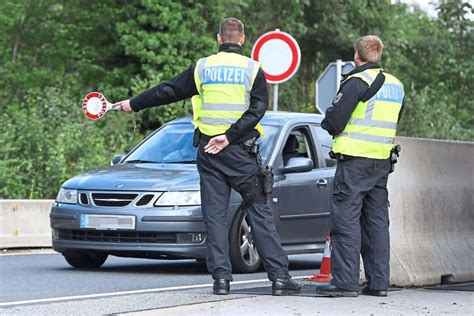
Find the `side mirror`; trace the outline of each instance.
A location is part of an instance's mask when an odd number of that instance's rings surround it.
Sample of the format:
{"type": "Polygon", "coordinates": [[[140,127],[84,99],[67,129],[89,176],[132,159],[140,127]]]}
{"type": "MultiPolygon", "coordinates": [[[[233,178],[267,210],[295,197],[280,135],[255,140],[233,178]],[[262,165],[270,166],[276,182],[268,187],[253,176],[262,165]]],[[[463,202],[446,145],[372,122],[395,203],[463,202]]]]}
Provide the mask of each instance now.
{"type": "Polygon", "coordinates": [[[114,155],[111,161],[111,166],[118,164],[123,158],[126,155],[124,154],[116,154],[118,155],[114,155]]]}
{"type": "Polygon", "coordinates": [[[313,168],[313,162],[312,160],[308,158],[298,157],[294,157],[289,159],[286,165],[281,169],[282,173],[299,173],[311,171],[313,168]]]}

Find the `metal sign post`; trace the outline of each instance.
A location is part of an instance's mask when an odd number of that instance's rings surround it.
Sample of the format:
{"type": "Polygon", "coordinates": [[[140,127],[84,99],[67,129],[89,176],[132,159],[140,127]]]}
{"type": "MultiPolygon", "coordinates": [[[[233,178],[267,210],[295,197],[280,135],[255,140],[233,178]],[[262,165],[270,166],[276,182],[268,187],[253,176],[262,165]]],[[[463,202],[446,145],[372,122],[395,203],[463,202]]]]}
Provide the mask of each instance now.
{"type": "Polygon", "coordinates": [[[273,110],[278,112],[278,85],[290,79],[295,74],[299,67],[301,59],[301,52],[298,44],[294,38],[289,34],[276,29],[275,31],[269,32],[262,35],[254,44],[251,55],[252,59],[261,62],[268,83],[273,84],[273,110]]]}
{"type": "Polygon", "coordinates": [[[338,59],[336,61],[336,91],[338,91],[340,86],[340,82],[342,77],[341,70],[342,72],[342,60],[338,59]]]}
{"type": "Polygon", "coordinates": [[[274,84],[273,87],[273,111],[278,111],[278,84],[274,84]]]}

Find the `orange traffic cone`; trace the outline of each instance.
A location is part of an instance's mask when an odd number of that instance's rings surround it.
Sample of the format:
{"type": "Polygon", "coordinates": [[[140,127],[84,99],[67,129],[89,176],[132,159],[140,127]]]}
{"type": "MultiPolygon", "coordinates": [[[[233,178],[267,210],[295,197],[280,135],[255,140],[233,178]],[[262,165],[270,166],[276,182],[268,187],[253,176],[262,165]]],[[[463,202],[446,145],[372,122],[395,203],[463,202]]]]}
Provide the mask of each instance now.
{"type": "Polygon", "coordinates": [[[329,229],[326,236],[326,241],[325,246],[324,253],[322,261],[320,268],[320,273],[315,274],[307,279],[310,281],[317,282],[330,282],[331,278],[331,261],[330,238],[329,229]]]}

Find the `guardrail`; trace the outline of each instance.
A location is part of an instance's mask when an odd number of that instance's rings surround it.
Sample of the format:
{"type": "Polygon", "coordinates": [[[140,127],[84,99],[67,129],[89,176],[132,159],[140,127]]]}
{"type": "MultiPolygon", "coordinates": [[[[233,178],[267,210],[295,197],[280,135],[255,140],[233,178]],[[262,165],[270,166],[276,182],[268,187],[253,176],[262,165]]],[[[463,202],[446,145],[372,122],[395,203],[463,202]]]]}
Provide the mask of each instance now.
{"type": "MultiPolygon", "coordinates": [[[[389,180],[390,217],[391,251],[391,284],[405,286],[435,284],[440,283],[441,277],[445,276],[453,281],[469,281],[474,279],[474,143],[408,138],[399,137],[396,141],[402,145],[401,158],[389,180]]],[[[52,200],[0,200],[0,248],[35,247],[51,247],[49,221],[49,216],[52,200]]]]}

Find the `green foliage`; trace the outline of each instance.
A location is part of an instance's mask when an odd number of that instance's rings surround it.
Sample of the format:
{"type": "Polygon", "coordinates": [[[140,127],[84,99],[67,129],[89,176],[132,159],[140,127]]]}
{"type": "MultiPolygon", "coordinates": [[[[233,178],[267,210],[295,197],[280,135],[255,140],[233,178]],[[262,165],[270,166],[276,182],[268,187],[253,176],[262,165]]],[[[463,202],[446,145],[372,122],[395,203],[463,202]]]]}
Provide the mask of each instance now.
{"type": "Polygon", "coordinates": [[[0,116],[1,135],[0,140],[1,153],[0,176],[0,196],[15,198],[33,198],[54,197],[61,183],[71,177],[90,169],[95,169],[109,164],[113,154],[123,152],[131,148],[126,148],[128,144],[137,143],[140,139],[125,127],[127,123],[110,114],[107,121],[100,124],[86,120],[83,116],[81,108],[74,105],[69,96],[63,94],[59,89],[51,88],[42,93],[29,92],[25,97],[25,104],[35,104],[20,111],[16,106],[7,106],[2,112],[0,116]]]}
{"type": "Polygon", "coordinates": [[[133,131],[131,115],[108,113],[107,118],[97,122],[87,121],[82,114],[80,106],[83,97],[88,91],[100,90],[111,100],[130,98],[142,91],[174,76],[188,67],[200,57],[211,54],[217,50],[215,38],[221,18],[232,16],[238,17],[245,23],[247,40],[244,50],[248,56],[255,40],[263,33],[277,28],[292,34],[301,45],[302,63],[296,76],[279,87],[279,105],[282,110],[314,112],[314,82],[326,65],[336,59],[351,60],[353,56],[353,41],[361,35],[376,34],[382,37],[386,46],[382,62],[384,69],[402,80],[406,89],[405,111],[399,131],[401,135],[474,141],[474,100],[471,96],[473,90],[474,64],[472,57],[474,50],[472,7],[467,0],[441,0],[438,8],[439,18],[431,18],[419,10],[408,10],[404,4],[392,4],[390,0],[321,1],[317,0],[209,0],[191,1],[114,0],[106,1],[71,0],[2,0],[0,8],[0,198],[53,198],[63,181],[79,173],[108,165],[113,154],[126,152],[148,133],[171,119],[190,113],[190,101],[144,111],[137,114],[138,130],[133,131]]]}
{"type": "MultiPolygon", "coordinates": [[[[209,34],[208,23],[203,15],[206,8],[202,5],[194,5],[194,1],[181,1],[165,0],[161,1],[143,1],[139,4],[133,2],[120,8],[124,17],[115,25],[119,42],[125,53],[125,59],[136,71],[127,75],[132,95],[135,95],[142,91],[176,75],[187,68],[205,54],[212,54],[217,48],[215,38],[211,36],[202,36],[202,34],[209,34]]],[[[140,113],[142,127],[142,131],[154,129],[174,118],[190,113],[190,106],[184,107],[182,103],[140,113]]]]}
{"type": "MultiPolygon", "coordinates": [[[[129,71],[128,65],[113,70],[110,77],[108,70],[115,66],[121,52],[120,48],[109,49],[115,39],[108,35],[111,27],[103,17],[111,14],[110,9],[104,4],[85,1],[4,1],[0,3],[0,40],[3,45],[0,51],[0,75],[1,81],[0,92],[0,198],[53,198],[61,183],[68,178],[92,168],[106,166],[113,153],[123,152],[140,139],[140,135],[132,133],[130,122],[126,117],[115,117],[111,115],[103,122],[86,122],[80,108],[81,99],[88,91],[101,89],[100,85],[112,86],[129,71]]],[[[117,92],[127,93],[123,86],[117,85],[117,92]]]]}

